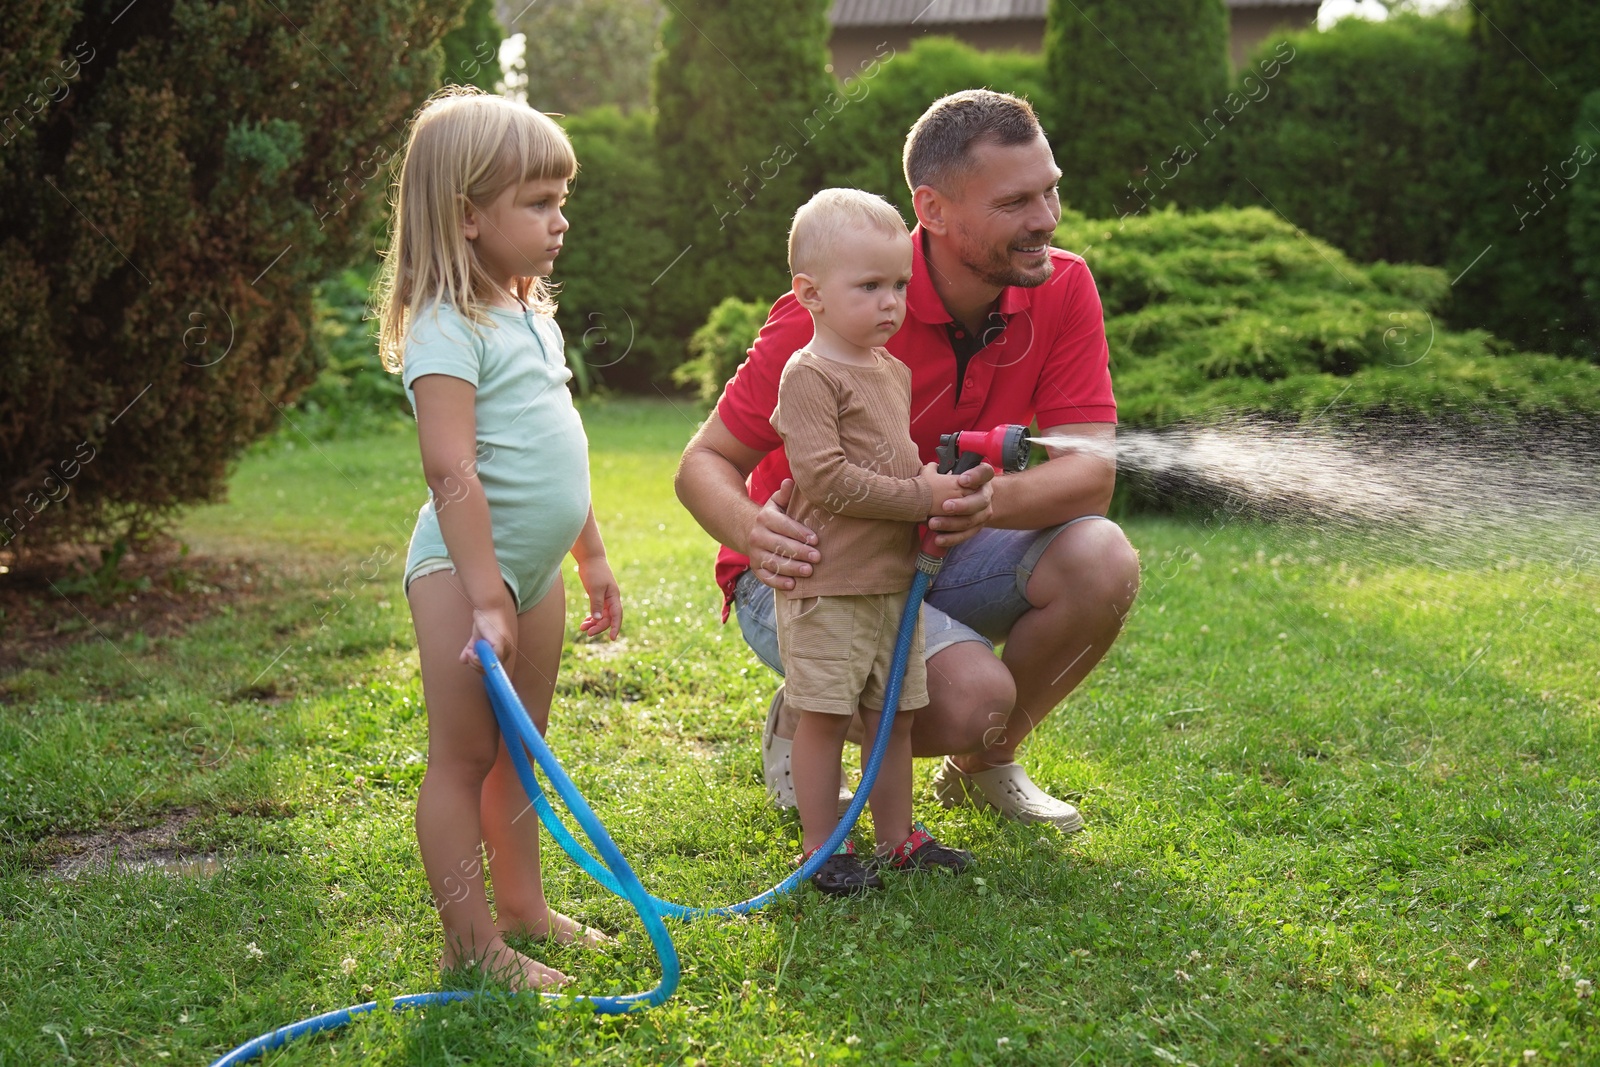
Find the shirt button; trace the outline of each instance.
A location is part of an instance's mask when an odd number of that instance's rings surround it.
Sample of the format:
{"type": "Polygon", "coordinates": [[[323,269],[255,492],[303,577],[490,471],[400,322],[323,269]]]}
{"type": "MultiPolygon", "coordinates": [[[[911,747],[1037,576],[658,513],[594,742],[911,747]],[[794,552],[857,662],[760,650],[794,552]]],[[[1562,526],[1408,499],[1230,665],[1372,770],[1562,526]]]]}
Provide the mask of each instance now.
{"type": "Polygon", "coordinates": [[[974,384],[973,380],[969,377],[964,380],[964,388],[971,388],[974,384]]]}
{"type": "Polygon", "coordinates": [[[955,336],[959,339],[964,339],[967,335],[962,331],[955,331],[955,336]]]}

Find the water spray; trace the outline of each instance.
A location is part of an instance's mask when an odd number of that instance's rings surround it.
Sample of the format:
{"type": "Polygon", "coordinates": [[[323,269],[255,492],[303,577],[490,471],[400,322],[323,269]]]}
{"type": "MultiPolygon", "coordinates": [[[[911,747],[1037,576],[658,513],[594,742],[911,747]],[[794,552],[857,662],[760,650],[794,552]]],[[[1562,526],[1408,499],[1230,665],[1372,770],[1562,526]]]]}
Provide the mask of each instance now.
{"type": "Polygon", "coordinates": [[[1442,423],[1421,426],[1395,420],[1341,427],[1286,423],[1253,416],[1234,416],[1160,430],[1119,430],[1114,440],[1065,435],[1027,438],[1050,449],[1096,456],[1115,463],[1135,493],[1166,507],[1180,501],[1215,509],[1228,517],[1248,517],[1306,529],[1318,536],[1347,535],[1353,552],[1370,539],[1387,560],[1404,547],[1433,562],[1481,562],[1511,553],[1523,558],[1564,561],[1591,558],[1600,539],[1600,444],[1593,425],[1574,421],[1515,427],[1498,424],[1442,423]]]}

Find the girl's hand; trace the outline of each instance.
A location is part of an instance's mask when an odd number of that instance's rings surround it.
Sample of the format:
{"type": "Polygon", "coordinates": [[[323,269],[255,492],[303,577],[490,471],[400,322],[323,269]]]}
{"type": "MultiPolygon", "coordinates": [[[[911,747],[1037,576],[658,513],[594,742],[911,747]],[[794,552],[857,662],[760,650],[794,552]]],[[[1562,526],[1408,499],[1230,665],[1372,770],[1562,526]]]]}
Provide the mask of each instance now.
{"type": "Polygon", "coordinates": [[[495,655],[502,665],[509,665],[515,653],[515,640],[517,633],[517,615],[509,594],[502,588],[502,594],[497,603],[484,607],[475,607],[472,613],[472,629],[471,634],[460,656],[461,662],[481,671],[483,667],[474,648],[479,639],[488,641],[495,655]]]}
{"type": "Polygon", "coordinates": [[[618,585],[604,556],[589,558],[577,566],[580,580],[590,599],[590,613],[580,624],[580,631],[594,639],[609,629],[609,639],[619,637],[623,614],[618,585]]]}

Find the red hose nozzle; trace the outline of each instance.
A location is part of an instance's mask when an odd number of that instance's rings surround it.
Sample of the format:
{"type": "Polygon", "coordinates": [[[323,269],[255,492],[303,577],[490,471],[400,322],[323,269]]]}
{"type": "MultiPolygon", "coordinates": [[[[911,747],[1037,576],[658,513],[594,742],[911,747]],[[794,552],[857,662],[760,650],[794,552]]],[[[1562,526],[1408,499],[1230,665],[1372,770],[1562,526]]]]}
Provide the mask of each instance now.
{"type": "MultiPolygon", "coordinates": [[[[1025,469],[1030,457],[1030,444],[1026,439],[1027,427],[1008,423],[987,431],[962,431],[942,435],[937,450],[939,472],[959,474],[972,469],[983,463],[988,463],[999,473],[1012,473],[1025,469]]],[[[922,558],[917,565],[931,576],[948,550],[935,544],[936,532],[925,527],[921,545],[922,558]]]]}
{"type": "Polygon", "coordinates": [[[937,450],[940,473],[961,473],[987,461],[998,472],[1012,473],[1025,469],[1030,458],[1030,446],[1026,438],[1027,428],[1017,424],[1000,425],[989,431],[962,431],[942,435],[937,450]]]}

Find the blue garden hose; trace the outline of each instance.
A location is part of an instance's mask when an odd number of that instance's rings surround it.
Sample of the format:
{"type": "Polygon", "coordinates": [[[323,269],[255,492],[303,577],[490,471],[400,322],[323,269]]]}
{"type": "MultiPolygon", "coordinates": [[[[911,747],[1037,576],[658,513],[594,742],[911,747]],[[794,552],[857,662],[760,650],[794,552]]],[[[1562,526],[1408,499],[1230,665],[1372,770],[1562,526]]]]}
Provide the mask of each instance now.
{"type": "MultiPolygon", "coordinates": [[[[659,960],[662,976],[657,986],[648,992],[617,996],[591,996],[545,993],[537,994],[545,1000],[568,1004],[587,1004],[600,1014],[619,1014],[661,1005],[674,993],[681,975],[677,950],[651,899],[614,842],[518,704],[521,727],[506,733],[522,742],[507,747],[520,758],[519,772],[525,783],[534,781],[523,749],[527,746],[572,814],[603,858],[609,886],[631,903],[644,924],[659,960]]],[[[249,1061],[293,1039],[342,1027],[359,1015],[374,1011],[381,1005],[374,1001],[321,1014],[261,1035],[215,1061],[211,1067],[232,1067],[249,1061]]],[[[394,1011],[454,1002],[480,995],[477,991],[456,990],[404,995],[393,998],[385,1005],[394,1011]]],[[[509,717],[501,712],[503,696],[495,698],[496,683],[515,699],[504,673],[486,642],[477,643],[488,675],[491,697],[503,725],[509,717]]]]}
{"type": "MultiPolygon", "coordinates": [[[[856,793],[829,839],[807,861],[776,886],[743,902],[719,907],[697,907],[649,897],[651,904],[664,916],[687,920],[710,916],[722,917],[746,914],[759,909],[808,879],[850,835],[868,799],[884,757],[899,700],[916,620],[931,579],[930,571],[918,568],[903,610],[884,700],[884,711],[856,793]]],[[[602,886],[621,897],[627,894],[602,863],[570,835],[542,791],[520,746],[508,745],[517,773],[543,823],[560,848],[602,886]]],[[[501,666],[496,662],[487,642],[479,641],[476,651],[486,668],[489,696],[503,733],[509,737],[536,734],[501,666]]],[[[930,569],[937,572],[937,560],[930,569]]]]}
{"type": "MultiPolygon", "coordinates": [[[[916,618],[938,562],[923,556],[912,584],[902,615],[879,727],[854,797],[829,839],[802,866],[773,888],[746,901],[721,907],[699,908],[662,900],[647,893],[628,863],[532,723],[487,641],[476,644],[490,701],[518,775],[539,816],[558,846],[601,885],[630,902],[644,924],[658,957],[662,976],[657,986],[648,992],[617,996],[540,993],[541,998],[558,1003],[587,1005],[600,1014],[620,1014],[661,1005],[675,992],[680,978],[679,956],[661,917],[685,919],[745,914],[761,908],[811,876],[850,835],[875,782],[888,742],[899,700],[916,618]],[[571,835],[541,789],[527,755],[529,751],[600,856],[593,855],[571,835]]],[[[458,990],[396,996],[385,1004],[374,1001],[331,1011],[270,1031],[238,1047],[214,1062],[210,1067],[235,1067],[297,1038],[336,1029],[382,1006],[396,1011],[452,1003],[485,994],[458,990]]]]}

